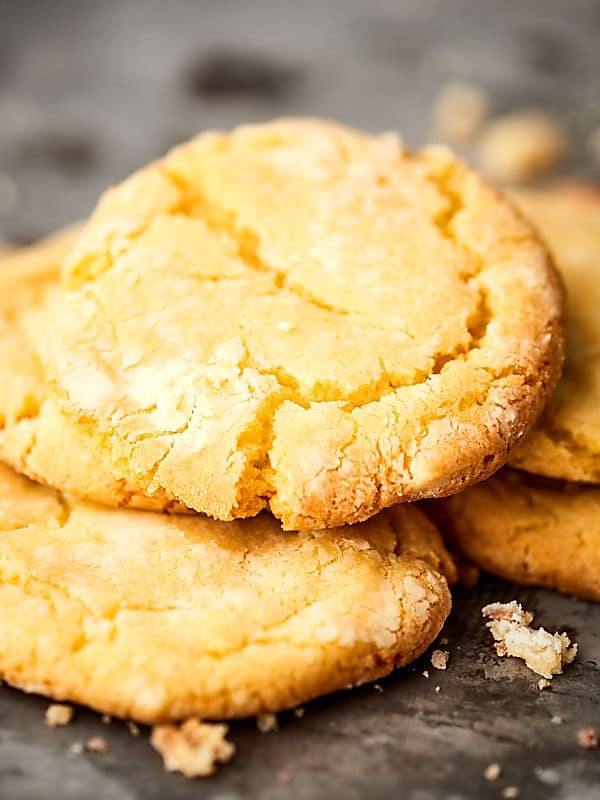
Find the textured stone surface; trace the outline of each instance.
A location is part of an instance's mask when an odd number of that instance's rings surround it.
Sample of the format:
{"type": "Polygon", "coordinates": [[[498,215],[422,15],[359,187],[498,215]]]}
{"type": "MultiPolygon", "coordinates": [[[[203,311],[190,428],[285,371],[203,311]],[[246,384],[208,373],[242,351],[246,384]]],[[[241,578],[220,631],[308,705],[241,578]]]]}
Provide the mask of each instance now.
{"type": "Polygon", "coordinates": [[[446,671],[433,670],[427,653],[419,662],[380,684],[382,692],[371,685],[338,694],[308,705],[301,720],[290,713],[279,715],[279,731],[261,734],[253,721],[232,724],[230,737],[236,746],[236,756],[214,776],[195,783],[164,773],[159,756],[149,747],[147,728],[134,738],[120,721],[105,726],[98,715],[78,708],[72,725],[50,731],[43,723],[46,701],[5,688],[0,691],[0,796],[25,799],[70,800],[102,797],[114,800],[203,797],[215,800],[282,800],[291,797],[309,800],[341,796],[349,798],[408,798],[418,800],[499,798],[502,787],[516,785],[527,800],[593,800],[600,781],[600,763],[597,752],[580,750],[576,737],[580,726],[600,726],[600,713],[593,699],[600,681],[600,652],[599,607],[539,590],[521,591],[502,582],[488,580],[473,592],[459,591],[455,611],[442,635],[448,636],[449,661],[446,671]],[[550,629],[567,630],[580,645],[577,660],[544,691],[537,689],[538,677],[517,660],[498,658],[479,612],[483,603],[516,598],[528,609],[537,610],[536,622],[550,629]],[[99,734],[106,738],[109,752],[69,755],[69,746],[99,734]],[[483,769],[494,761],[502,766],[502,777],[492,785],[483,779],[483,769]],[[552,717],[561,716],[562,724],[552,723],[552,717]]]}
{"type": "MultiPolygon", "coordinates": [[[[597,45],[600,9],[595,0],[575,0],[566,12],[561,0],[495,3],[490,0],[387,0],[373,5],[353,0],[308,0],[302,3],[177,0],[108,0],[98,3],[58,0],[0,0],[0,238],[29,241],[88,212],[103,187],[200,129],[292,113],[319,113],[370,129],[401,128],[411,143],[426,140],[430,99],[446,78],[475,76],[492,89],[499,109],[534,103],[566,115],[577,143],[600,121],[600,50],[597,45]]],[[[283,714],[278,732],[260,735],[253,721],[231,726],[238,755],[213,778],[194,783],[163,772],[160,759],[147,742],[148,731],[134,738],[121,722],[105,726],[96,715],[80,709],[71,726],[50,731],[42,721],[47,702],[4,688],[0,692],[0,796],[21,800],[208,798],[215,800],[360,797],[424,800],[499,798],[503,786],[516,785],[527,800],[590,800],[597,797],[600,774],[598,751],[586,752],[577,746],[577,730],[584,725],[600,726],[597,695],[600,678],[600,607],[538,590],[518,590],[505,583],[486,581],[470,592],[460,592],[448,629],[450,659],[445,672],[433,670],[427,658],[383,683],[383,694],[369,686],[310,705],[302,719],[283,714]],[[535,623],[573,633],[581,648],[578,660],[541,693],[536,677],[518,662],[497,658],[479,612],[484,603],[515,598],[538,613],[535,623]],[[105,735],[110,751],[69,756],[69,744],[105,735]],[[499,762],[504,770],[498,782],[486,783],[481,774],[490,762],[499,762]]],[[[568,170],[593,176],[580,148],[574,154],[568,170]]]]}

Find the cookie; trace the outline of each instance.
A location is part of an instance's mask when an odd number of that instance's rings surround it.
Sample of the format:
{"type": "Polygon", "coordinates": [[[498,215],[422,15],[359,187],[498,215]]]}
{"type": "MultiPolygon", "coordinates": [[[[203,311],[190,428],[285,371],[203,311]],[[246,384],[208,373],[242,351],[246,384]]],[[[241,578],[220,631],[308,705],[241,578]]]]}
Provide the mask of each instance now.
{"type": "Polygon", "coordinates": [[[575,185],[542,192],[519,193],[516,198],[522,209],[538,227],[553,251],[566,284],[568,303],[565,367],[562,380],[535,428],[512,452],[509,461],[515,467],[545,476],[583,482],[600,483],[600,315],[598,311],[600,304],[600,191],[575,185]]]}
{"type": "Polygon", "coordinates": [[[135,494],[135,488],[128,485],[126,476],[96,449],[84,430],[70,424],[49,391],[37,347],[47,332],[61,295],[59,280],[61,265],[76,240],[77,229],[73,228],[55,235],[33,246],[12,251],[0,259],[0,458],[10,463],[18,470],[34,478],[52,475],[53,483],[66,492],[78,492],[110,505],[114,503],[114,496],[125,496],[138,508],[184,511],[183,507],[157,492],[151,497],[135,494]]]}
{"type": "MultiPolygon", "coordinates": [[[[511,206],[444,149],[433,148],[411,156],[394,136],[369,136],[320,121],[283,121],[198,137],[105,194],[64,267],[66,294],[41,345],[50,402],[128,488],[115,492],[111,502],[124,505],[178,503],[222,520],[250,517],[268,507],[287,529],[333,527],[362,520],[399,501],[450,494],[489,475],[503,463],[511,446],[533,423],[560,373],[562,294],[555,272],[536,234],[511,206]]],[[[61,489],[51,463],[34,472],[19,453],[18,467],[61,489]]],[[[76,492],[98,499],[88,475],[76,492]]],[[[37,425],[37,440],[46,436],[47,426],[37,425]]]]}
{"type": "Polygon", "coordinates": [[[451,498],[426,504],[427,510],[440,525],[449,543],[483,569],[517,583],[553,588],[580,597],[600,601],[600,488],[590,485],[582,485],[545,478],[505,468],[487,481],[451,498]]]}
{"type": "Polygon", "coordinates": [[[99,711],[150,723],[187,717],[228,718],[282,710],[322,694],[380,677],[416,658],[436,637],[451,607],[446,576],[453,577],[453,566],[435,528],[415,507],[401,506],[360,525],[333,531],[285,533],[271,515],[264,514],[252,519],[225,524],[200,515],[166,515],[105,507],[69,499],[0,465],[0,676],[14,686],[58,699],[87,704],[99,711]]]}

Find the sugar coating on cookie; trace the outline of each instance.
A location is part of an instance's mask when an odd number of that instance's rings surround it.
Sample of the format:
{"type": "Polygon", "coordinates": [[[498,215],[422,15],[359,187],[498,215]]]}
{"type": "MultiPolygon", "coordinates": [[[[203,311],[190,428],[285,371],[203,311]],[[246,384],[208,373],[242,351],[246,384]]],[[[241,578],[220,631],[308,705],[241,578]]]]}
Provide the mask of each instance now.
{"type": "Polygon", "coordinates": [[[20,688],[45,694],[57,700],[85,703],[104,713],[151,723],[197,716],[209,719],[248,716],[293,707],[318,695],[377,678],[419,656],[437,636],[451,607],[447,581],[455,572],[435,526],[417,509],[402,505],[360,525],[336,531],[283,532],[275,519],[266,513],[251,520],[223,523],[201,516],[152,514],[142,511],[120,510],[69,500],[0,466],[0,677],[20,688]],[[10,508],[31,506],[31,517],[16,520],[10,508]]]}
{"type": "MultiPolygon", "coordinates": [[[[59,278],[61,266],[74,245],[77,232],[75,227],[54,235],[33,246],[13,251],[2,257],[0,268],[0,457],[11,464],[20,472],[40,481],[59,487],[65,492],[84,495],[109,505],[115,505],[115,498],[126,496],[129,504],[141,508],[180,511],[186,508],[157,492],[150,497],[143,493],[138,495],[119,470],[98,450],[85,430],[72,424],[61,411],[58,401],[48,390],[47,378],[39,357],[39,344],[46,336],[56,314],[61,295],[59,278]]],[[[23,510],[15,500],[9,508],[16,520],[28,514],[28,503],[23,510]]]]}
{"type": "Polygon", "coordinates": [[[544,586],[600,602],[600,488],[543,478],[506,468],[486,481],[458,496],[426,504],[426,508],[437,522],[451,545],[479,566],[492,573],[518,583],[544,586]]]}
{"type": "Polygon", "coordinates": [[[600,483],[600,313],[600,191],[583,186],[573,185],[542,192],[522,192],[515,196],[521,208],[539,228],[551,248],[567,288],[567,307],[566,357],[563,375],[556,391],[533,430],[512,452],[509,460],[512,465],[537,474],[569,480],[600,483]]]}
{"type": "MultiPolygon", "coordinates": [[[[412,156],[393,135],[369,136],[320,121],[284,121],[200,136],[105,194],[63,270],[67,292],[41,347],[48,391],[39,416],[50,406],[63,425],[71,426],[114,477],[112,503],[160,507],[175,502],[223,520],[249,517],[268,507],[289,530],[336,526],[361,520],[396,502],[451,493],[490,474],[535,419],[560,371],[562,298],[555,272],[535,233],[510,205],[444,149],[433,148],[412,156]]],[[[71,469],[70,489],[105,501],[110,492],[104,482],[96,494],[93,474],[86,472],[77,488],[77,469],[71,469]]],[[[29,468],[27,456],[16,452],[13,463],[36,477],[61,486],[49,462],[29,468]]],[[[32,422],[39,443],[57,426],[32,422]]]]}

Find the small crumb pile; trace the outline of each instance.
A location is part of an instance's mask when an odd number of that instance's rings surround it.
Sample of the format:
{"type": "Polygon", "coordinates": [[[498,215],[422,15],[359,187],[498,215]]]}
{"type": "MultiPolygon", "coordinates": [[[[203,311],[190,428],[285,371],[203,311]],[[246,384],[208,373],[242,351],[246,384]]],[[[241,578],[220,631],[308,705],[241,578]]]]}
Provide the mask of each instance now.
{"type": "Polygon", "coordinates": [[[486,623],[496,642],[496,650],[499,656],[512,656],[523,659],[529,668],[547,679],[551,679],[553,675],[562,673],[563,666],[573,661],[577,652],[577,644],[572,644],[566,633],[551,633],[542,628],[535,630],[530,628],[534,615],[524,610],[518,602],[513,601],[509,603],[495,603],[485,606],[482,610],[482,615],[490,620],[486,623]]]}
{"type": "Polygon", "coordinates": [[[436,649],[433,652],[431,656],[431,663],[434,668],[440,670],[446,670],[449,657],[449,653],[448,651],[436,649]]]}
{"type": "Polygon", "coordinates": [[[224,763],[231,759],[235,751],[234,745],[226,739],[229,726],[222,724],[208,724],[192,717],[180,725],[168,724],[153,726],[151,737],[151,745],[162,755],[166,771],[179,772],[189,778],[209,775],[214,773],[217,763],[224,763]]]}
{"type": "Polygon", "coordinates": [[[47,726],[52,728],[69,724],[73,717],[73,709],[70,705],[62,704],[51,704],[47,709],[45,713],[45,723],[47,726]]]}

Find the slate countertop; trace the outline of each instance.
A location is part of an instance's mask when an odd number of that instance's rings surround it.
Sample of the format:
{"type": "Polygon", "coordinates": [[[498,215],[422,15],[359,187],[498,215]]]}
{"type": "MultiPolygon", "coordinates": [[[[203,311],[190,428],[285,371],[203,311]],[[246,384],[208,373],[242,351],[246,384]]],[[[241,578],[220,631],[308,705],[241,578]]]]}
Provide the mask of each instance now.
{"type": "MultiPolygon", "coordinates": [[[[566,173],[595,179],[600,176],[586,149],[586,138],[600,123],[600,4],[591,0],[507,0],[384,0],[375,4],[351,0],[168,2],[161,0],[0,0],[0,239],[26,243],[89,212],[102,188],[199,130],[289,114],[325,115],[370,129],[400,129],[412,145],[428,139],[428,112],[435,90],[449,78],[476,78],[490,90],[499,110],[535,105],[559,114],[569,127],[574,145],[566,173]]],[[[367,686],[310,703],[302,720],[284,713],[277,733],[259,734],[253,720],[231,726],[237,756],[213,778],[192,782],[164,772],[158,755],[149,747],[147,729],[135,738],[121,722],[104,725],[99,716],[80,708],[72,725],[51,731],[42,724],[47,700],[0,688],[0,797],[15,800],[135,800],[200,797],[215,800],[277,800],[281,798],[402,798],[406,800],[470,800],[501,797],[503,788],[515,785],[526,800],[591,800],[600,797],[600,750],[587,752],[577,746],[577,730],[584,725],[600,726],[600,607],[541,590],[520,589],[498,580],[483,579],[473,591],[459,590],[446,631],[450,658],[447,671],[435,671],[426,657],[375,687],[367,686]],[[537,613],[536,624],[571,632],[580,646],[577,661],[541,693],[537,677],[517,661],[497,658],[479,612],[484,603],[515,598],[537,613]],[[109,752],[72,754],[69,747],[94,735],[106,736],[109,752]],[[502,764],[502,776],[492,784],[481,773],[491,761],[502,764]]]]}

